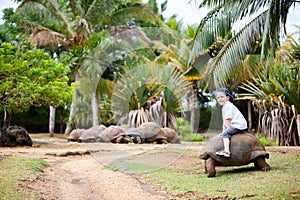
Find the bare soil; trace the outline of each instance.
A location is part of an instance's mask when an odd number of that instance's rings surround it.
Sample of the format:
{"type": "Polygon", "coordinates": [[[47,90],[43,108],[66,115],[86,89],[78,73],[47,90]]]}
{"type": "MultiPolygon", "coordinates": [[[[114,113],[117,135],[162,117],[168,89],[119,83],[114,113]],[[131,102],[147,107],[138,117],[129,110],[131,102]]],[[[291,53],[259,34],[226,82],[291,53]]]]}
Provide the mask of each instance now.
{"type": "MultiPolygon", "coordinates": [[[[33,139],[34,143],[33,147],[0,148],[0,155],[19,155],[45,159],[48,163],[43,172],[37,176],[29,178],[20,182],[19,186],[32,194],[35,194],[36,199],[59,200],[140,200],[190,199],[193,194],[187,193],[183,196],[179,196],[175,197],[163,191],[158,191],[140,177],[124,169],[113,170],[108,167],[116,163],[124,161],[137,163],[159,167],[167,167],[177,169],[182,169],[194,166],[199,166],[199,170],[203,170],[203,162],[196,156],[186,154],[182,154],[182,151],[167,152],[161,153],[161,150],[167,147],[177,149],[186,150],[190,149],[200,151],[202,146],[201,143],[188,143],[163,145],[157,144],[118,144],[96,143],[86,143],[68,142],[64,139],[52,138],[43,138],[39,139],[33,139]],[[158,154],[144,154],[148,151],[154,151],[160,150],[158,154]]],[[[300,154],[300,147],[267,147],[273,153],[291,153],[300,154]]]]}
{"type": "MultiPolygon", "coordinates": [[[[167,153],[162,156],[154,157],[141,156],[142,153],[152,150],[160,149],[168,147],[168,145],[154,144],[121,144],[99,143],[86,143],[68,142],[64,139],[54,138],[43,138],[39,139],[33,139],[34,145],[30,147],[0,148],[0,155],[19,155],[45,159],[49,165],[45,167],[44,172],[35,177],[31,177],[19,183],[20,187],[36,196],[36,199],[58,200],[128,200],[141,200],[152,200],[175,199],[164,191],[158,191],[154,189],[148,184],[138,177],[129,172],[116,170],[113,170],[107,166],[120,160],[132,160],[150,165],[163,167],[172,163],[174,168],[180,163],[177,158],[181,157],[179,153],[167,153]]],[[[195,156],[187,161],[181,160],[183,165],[192,164],[198,164],[202,161],[195,156]]],[[[201,148],[199,144],[193,147],[189,144],[170,144],[182,149],[195,148],[201,148]]]]}

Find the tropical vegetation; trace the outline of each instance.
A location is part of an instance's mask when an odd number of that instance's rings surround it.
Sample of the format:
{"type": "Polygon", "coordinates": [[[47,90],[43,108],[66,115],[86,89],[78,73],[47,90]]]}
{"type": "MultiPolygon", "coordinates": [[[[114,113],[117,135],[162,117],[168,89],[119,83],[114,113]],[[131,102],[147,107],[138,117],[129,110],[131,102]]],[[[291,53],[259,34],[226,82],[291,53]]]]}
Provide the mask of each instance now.
{"type": "MultiPolygon", "coordinates": [[[[254,108],[258,117],[257,131],[266,137],[277,140],[279,145],[299,145],[300,138],[299,135],[299,110],[298,106],[299,102],[299,57],[295,54],[299,48],[299,44],[294,40],[293,43],[289,42],[289,51],[280,49],[280,46],[288,46],[280,44],[280,37],[282,33],[286,34],[286,27],[285,27],[289,10],[300,3],[297,1],[242,1],[216,1],[204,0],[199,2],[201,7],[209,7],[209,12],[200,23],[194,38],[195,42],[190,57],[189,61],[202,77],[201,81],[203,86],[210,91],[212,91],[219,87],[226,87],[238,93],[245,93],[239,95],[240,99],[245,99],[253,101],[254,108]],[[211,58],[205,63],[197,64],[195,57],[199,54],[204,57],[208,53],[211,58]],[[244,27],[239,24],[241,20],[247,21],[244,27]]],[[[252,112],[249,108],[248,115],[252,112]]],[[[250,124],[249,131],[252,128],[250,124]]]]}
{"type": "Polygon", "coordinates": [[[199,24],[190,58],[190,62],[194,56],[200,53],[206,52],[206,49],[214,42],[220,39],[225,39],[226,41],[221,47],[215,57],[206,65],[196,66],[200,73],[205,73],[205,77],[212,83],[211,88],[217,88],[226,85],[231,84],[232,77],[235,73],[241,67],[246,55],[255,53],[260,55],[260,61],[265,61],[266,69],[269,64],[269,60],[272,60],[275,56],[275,52],[280,44],[280,36],[282,32],[286,34],[286,23],[289,10],[299,3],[298,1],[275,1],[267,0],[263,1],[255,0],[257,1],[247,0],[242,2],[235,0],[226,1],[210,0],[204,0],[200,2],[199,8],[208,7],[209,11],[199,24]],[[242,19],[246,20],[245,26],[238,25],[242,19]],[[260,48],[255,48],[257,43],[260,48]]]}
{"type": "Polygon", "coordinates": [[[60,63],[58,63],[42,50],[33,48],[28,42],[19,47],[12,45],[9,43],[2,43],[0,46],[0,71],[1,75],[0,90],[0,103],[5,113],[3,128],[7,128],[10,124],[11,115],[28,109],[32,106],[49,105],[56,106],[65,106],[69,104],[71,100],[70,90],[71,92],[73,87],[68,85],[68,79],[67,74],[70,70],[60,63]]]}
{"type": "Polygon", "coordinates": [[[298,119],[299,105],[299,42],[291,39],[284,45],[280,43],[280,34],[285,31],[285,26],[289,10],[299,3],[298,1],[238,1],[234,0],[224,1],[198,0],[199,8],[209,8],[208,13],[201,21],[198,26],[190,25],[183,27],[182,20],[178,20],[176,15],[167,19],[161,14],[166,10],[167,0],[160,5],[154,0],[149,0],[146,4],[138,0],[125,1],[79,0],[39,0],[35,1],[17,0],[19,6],[15,13],[11,8],[4,11],[4,24],[0,26],[0,37],[2,42],[9,42],[19,48],[29,38],[32,44],[48,53],[55,60],[57,65],[64,66],[63,76],[68,75],[67,86],[61,89],[69,88],[75,82],[74,91],[64,97],[72,96],[72,102],[64,101],[65,105],[46,102],[54,109],[58,106],[63,106],[69,112],[66,133],[70,132],[73,128],[86,128],[100,124],[110,125],[125,122],[135,127],[146,121],[155,121],[162,126],[168,126],[178,129],[176,118],[184,116],[191,122],[192,132],[197,132],[201,108],[211,109],[210,104],[204,103],[210,100],[203,95],[207,92],[211,93],[218,87],[226,87],[234,91],[240,99],[253,102],[254,107],[248,107],[249,120],[254,119],[251,109],[257,112],[258,118],[257,131],[262,133],[266,137],[277,138],[280,145],[299,145],[299,123],[298,119]],[[245,26],[236,26],[242,20],[246,21],[245,26]]]}
{"type": "Polygon", "coordinates": [[[255,74],[257,75],[250,80],[245,82],[240,87],[249,93],[240,94],[241,98],[250,99],[253,101],[255,108],[258,112],[258,131],[262,133],[262,135],[270,139],[278,140],[280,145],[300,145],[299,130],[297,126],[299,126],[300,94],[299,66],[300,62],[297,58],[297,53],[296,49],[300,46],[292,37],[283,45],[281,50],[277,52],[275,59],[270,62],[270,66],[268,69],[268,76],[266,79],[266,68],[264,67],[257,66],[255,74]]]}

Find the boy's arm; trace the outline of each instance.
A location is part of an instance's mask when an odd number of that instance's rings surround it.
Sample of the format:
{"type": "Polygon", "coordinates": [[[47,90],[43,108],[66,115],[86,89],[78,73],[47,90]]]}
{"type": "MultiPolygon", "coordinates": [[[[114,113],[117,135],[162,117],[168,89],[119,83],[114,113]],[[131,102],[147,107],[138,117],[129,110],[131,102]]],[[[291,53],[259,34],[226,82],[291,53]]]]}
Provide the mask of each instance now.
{"type": "Polygon", "coordinates": [[[225,124],[223,128],[223,131],[230,127],[230,125],[232,120],[233,119],[229,118],[225,120],[225,124]]]}

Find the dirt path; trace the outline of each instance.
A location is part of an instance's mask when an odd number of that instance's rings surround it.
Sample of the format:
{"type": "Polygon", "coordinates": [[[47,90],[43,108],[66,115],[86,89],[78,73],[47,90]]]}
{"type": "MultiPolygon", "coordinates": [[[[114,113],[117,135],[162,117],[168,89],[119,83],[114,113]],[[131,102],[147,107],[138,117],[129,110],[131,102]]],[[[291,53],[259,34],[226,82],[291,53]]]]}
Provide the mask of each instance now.
{"type": "MultiPolygon", "coordinates": [[[[138,178],[119,171],[114,171],[105,167],[109,164],[117,160],[127,158],[135,158],[148,164],[154,164],[166,165],[175,160],[177,155],[173,159],[171,155],[161,158],[144,159],[138,156],[144,152],[149,150],[165,148],[167,145],[156,145],[148,144],[134,145],[95,143],[81,144],[83,143],[68,143],[64,140],[55,138],[46,138],[42,139],[35,139],[33,147],[1,148],[1,154],[8,155],[19,155],[45,159],[49,165],[45,168],[45,172],[39,178],[22,185],[32,192],[36,194],[37,199],[82,200],[137,200],[156,200],[173,199],[170,196],[162,191],[156,191],[149,185],[138,178]]],[[[187,145],[177,145],[176,148],[191,148],[187,145]]],[[[197,162],[201,162],[197,158],[197,162]]]]}
{"type": "Polygon", "coordinates": [[[83,156],[76,156],[62,159],[62,158],[50,162],[50,167],[46,168],[46,175],[43,181],[40,182],[38,186],[34,186],[34,188],[40,188],[40,193],[43,198],[50,199],[81,200],[83,199],[88,200],[105,199],[109,200],[130,199],[149,199],[153,200],[166,199],[165,195],[157,193],[151,190],[147,191],[138,181],[130,176],[120,172],[107,169],[100,163],[90,155],[83,156]]]}

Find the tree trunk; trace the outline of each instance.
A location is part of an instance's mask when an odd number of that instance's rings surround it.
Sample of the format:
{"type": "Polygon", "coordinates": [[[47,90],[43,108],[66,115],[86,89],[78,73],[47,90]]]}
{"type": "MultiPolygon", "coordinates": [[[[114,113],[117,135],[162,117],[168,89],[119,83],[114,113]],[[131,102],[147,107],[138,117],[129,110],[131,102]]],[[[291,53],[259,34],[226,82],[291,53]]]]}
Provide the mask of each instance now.
{"type": "Polygon", "coordinates": [[[70,112],[68,121],[67,126],[65,132],[66,135],[69,135],[71,131],[72,131],[74,127],[74,122],[75,124],[74,119],[74,104],[72,101],[70,108],[70,112]]]}
{"type": "Polygon", "coordinates": [[[168,126],[167,122],[168,120],[168,116],[166,111],[164,111],[163,114],[164,118],[163,116],[163,127],[167,127],[168,126]]]}
{"type": "Polygon", "coordinates": [[[60,131],[61,135],[63,132],[63,125],[64,127],[63,118],[63,108],[64,107],[60,106],[60,131]]]}
{"type": "Polygon", "coordinates": [[[197,98],[194,92],[192,94],[191,100],[192,98],[191,103],[191,115],[190,119],[192,131],[193,133],[197,133],[197,131],[199,123],[199,119],[198,104],[197,98]]]}
{"type": "Polygon", "coordinates": [[[54,133],[55,121],[55,107],[51,106],[50,105],[50,110],[49,125],[49,131],[50,137],[54,137],[54,133]]]}
{"type": "Polygon", "coordinates": [[[247,104],[248,108],[248,131],[250,132],[252,128],[252,117],[251,110],[252,112],[251,106],[251,102],[250,100],[247,104]]]}
{"type": "Polygon", "coordinates": [[[298,138],[299,141],[300,139],[300,114],[297,114],[297,121],[296,119],[297,124],[296,122],[297,126],[298,138]]]}
{"type": "MultiPolygon", "coordinates": [[[[77,101],[78,95],[77,96],[78,92],[76,87],[75,86],[74,93],[71,105],[70,106],[70,111],[69,118],[67,124],[67,126],[65,132],[66,135],[69,135],[74,128],[76,127],[75,122],[75,102],[77,101]]],[[[75,82],[79,81],[80,77],[79,73],[76,73],[75,80],[75,82]]]]}
{"type": "Polygon", "coordinates": [[[2,127],[4,130],[8,128],[10,125],[10,124],[12,113],[10,113],[4,106],[4,120],[3,127],[2,127]]]}
{"type": "Polygon", "coordinates": [[[99,125],[98,114],[98,96],[96,92],[96,91],[92,93],[92,107],[93,123],[93,127],[97,126],[99,125]]]}

